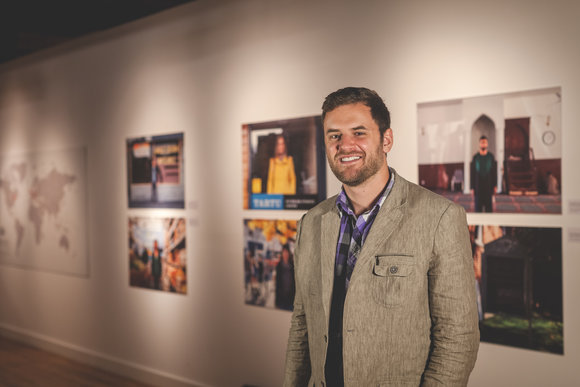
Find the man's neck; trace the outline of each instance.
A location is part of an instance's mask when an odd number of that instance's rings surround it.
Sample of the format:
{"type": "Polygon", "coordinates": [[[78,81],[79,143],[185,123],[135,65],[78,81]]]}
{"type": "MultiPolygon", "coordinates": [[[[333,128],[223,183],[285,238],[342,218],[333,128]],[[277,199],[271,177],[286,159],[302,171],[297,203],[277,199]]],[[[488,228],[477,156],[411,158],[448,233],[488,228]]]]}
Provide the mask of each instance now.
{"type": "Polygon", "coordinates": [[[345,185],[343,186],[346,193],[352,206],[352,208],[356,216],[358,216],[368,210],[372,207],[383,190],[389,179],[390,173],[387,165],[386,165],[374,175],[359,185],[354,187],[345,185]]]}

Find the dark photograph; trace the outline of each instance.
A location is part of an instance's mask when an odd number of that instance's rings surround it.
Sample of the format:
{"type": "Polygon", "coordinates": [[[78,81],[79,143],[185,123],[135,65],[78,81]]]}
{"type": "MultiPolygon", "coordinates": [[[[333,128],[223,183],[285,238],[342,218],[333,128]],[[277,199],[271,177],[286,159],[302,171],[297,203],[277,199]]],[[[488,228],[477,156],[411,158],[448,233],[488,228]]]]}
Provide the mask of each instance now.
{"type": "Polygon", "coordinates": [[[481,341],[559,354],[563,354],[562,248],[562,228],[511,227],[486,225],[469,225],[476,279],[480,325],[481,341]]]}
{"type": "Polygon", "coordinates": [[[130,208],[184,208],[184,174],[183,133],[127,139],[127,167],[128,189],[128,200],[130,208]]]}

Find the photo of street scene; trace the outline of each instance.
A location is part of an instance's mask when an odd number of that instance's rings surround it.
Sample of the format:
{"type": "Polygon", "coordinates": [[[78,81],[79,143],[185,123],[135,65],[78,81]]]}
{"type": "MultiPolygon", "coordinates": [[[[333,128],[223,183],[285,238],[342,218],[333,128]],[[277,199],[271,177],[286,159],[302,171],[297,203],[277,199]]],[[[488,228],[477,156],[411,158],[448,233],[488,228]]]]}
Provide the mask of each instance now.
{"type": "Polygon", "coordinates": [[[294,271],[294,264],[293,255],[298,221],[290,220],[244,219],[244,260],[245,304],[288,310],[293,310],[293,304],[295,292],[294,271]]]}
{"type": "Polygon", "coordinates": [[[184,168],[183,133],[171,134],[128,139],[126,144],[127,158],[128,200],[129,208],[184,208],[184,168]]]}
{"type": "Polygon", "coordinates": [[[129,262],[130,274],[129,282],[131,286],[184,294],[187,294],[187,278],[186,227],[184,218],[164,218],[130,217],[128,223],[129,262]]]}

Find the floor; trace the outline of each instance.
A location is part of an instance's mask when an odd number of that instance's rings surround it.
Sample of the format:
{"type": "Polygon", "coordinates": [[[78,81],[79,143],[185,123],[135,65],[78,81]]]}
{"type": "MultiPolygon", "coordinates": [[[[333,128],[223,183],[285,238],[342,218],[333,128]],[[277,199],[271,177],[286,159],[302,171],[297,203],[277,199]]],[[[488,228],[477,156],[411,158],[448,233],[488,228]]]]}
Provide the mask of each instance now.
{"type": "Polygon", "coordinates": [[[0,387],[81,387],[97,387],[151,387],[151,386],[86,365],[68,359],[59,355],[54,354],[14,341],[0,337],[0,387]]]}
{"type": "MultiPolygon", "coordinates": [[[[562,210],[561,195],[546,195],[524,196],[520,196],[502,195],[495,195],[494,212],[501,213],[534,213],[557,214],[561,214],[562,210]]],[[[473,200],[471,195],[458,192],[444,191],[437,191],[437,193],[463,206],[467,212],[474,212],[473,200]]]]}

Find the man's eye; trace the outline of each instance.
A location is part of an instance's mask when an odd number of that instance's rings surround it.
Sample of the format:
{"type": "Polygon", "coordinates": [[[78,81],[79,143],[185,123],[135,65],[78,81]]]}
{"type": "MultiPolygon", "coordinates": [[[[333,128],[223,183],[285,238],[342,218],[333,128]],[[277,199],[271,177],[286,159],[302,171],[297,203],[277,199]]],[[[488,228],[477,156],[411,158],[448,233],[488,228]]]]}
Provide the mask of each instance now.
{"type": "Polygon", "coordinates": [[[331,135],[330,138],[332,140],[338,140],[340,137],[340,135],[331,135]]]}
{"type": "Polygon", "coordinates": [[[356,137],[357,136],[361,136],[365,134],[363,131],[358,131],[354,133],[356,137]]]}

